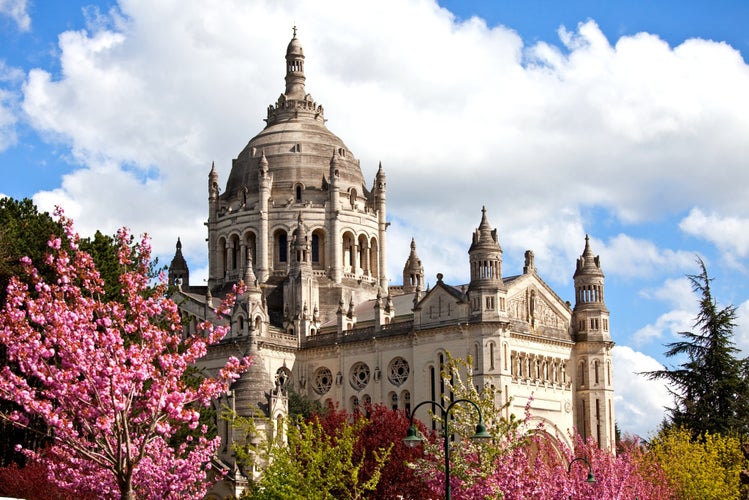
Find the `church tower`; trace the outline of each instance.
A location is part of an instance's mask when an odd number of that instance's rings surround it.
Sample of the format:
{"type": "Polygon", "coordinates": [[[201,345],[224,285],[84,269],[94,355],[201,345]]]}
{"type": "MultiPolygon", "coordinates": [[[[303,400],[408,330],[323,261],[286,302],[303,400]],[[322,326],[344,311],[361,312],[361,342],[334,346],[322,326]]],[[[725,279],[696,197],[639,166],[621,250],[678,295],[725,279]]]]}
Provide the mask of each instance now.
{"type": "Polygon", "coordinates": [[[497,230],[491,228],[486,215],[486,209],[482,206],[482,218],[479,226],[474,232],[471,246],[469,250],[470,272],[471,279],[468,289],[468,294],[470,302],[470,317],[472,322],[481,321],[497,321],[507,318],[505,307],[507,289],[504,285],[502,278],[502,250],[498,240],[497,230]]]}
{"type": "Polygon", "coordinates": [[[585,438],[592,437],[603,447],[615,450],[613,369],[612,364],[612,349],[614,344],[611,339],[609,328],[609,312],[604,301],[604,274],[601,268],[599,256],[595,256],[591,250],[589,237],[586,235],[584,250],[577,263],[574,275],[575,299],[571,325],[574,335],[575,345],[574,350],[576,397],[575,403],[577,419],[576,425],[578,433],[585,438]]]}
{"type": "Polygon", "coordinates": [[[372,189],[368,189],[358,160],[338,136],[328,130],[323,107],[307,92],[304,51],[295,29],[285,53],[285,87],[275,104],[268,106],[264,129],[252,138],[233,161],[225,189],[219,193],[219,178],[216,167],[212,166],[209,176],[209,215],[208,219],[209,287],[219,297],[240,280],[246,266],[251,262],[266,301],[271,325],[279,331],[301,333],[294,321],[308,321],[305,334],[312,332],[315,316],[322,323],[334,321],[339,301],[360,303],[374,299],[379,292],[386,297],[388,284],[386,269],[386,178],[380,164],[372,189]],[[297,260],[299,250],[304,254],[303,260],[297,260]]]}

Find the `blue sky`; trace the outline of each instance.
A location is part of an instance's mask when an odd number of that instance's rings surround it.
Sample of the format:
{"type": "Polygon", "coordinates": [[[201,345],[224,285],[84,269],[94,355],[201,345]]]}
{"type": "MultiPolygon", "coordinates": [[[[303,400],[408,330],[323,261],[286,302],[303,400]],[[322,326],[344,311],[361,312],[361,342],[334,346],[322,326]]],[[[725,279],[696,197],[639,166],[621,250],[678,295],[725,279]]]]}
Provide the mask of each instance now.
{"type": "Polygon", "coordinates": [[[736,344],[749,356],[749,289],[746,283],[749,248],[749,66],[749,6],[748,2],[598,1],[561,2],[388,0],[355,2],[290,0],[274,3],[227,0],[208,6],[201,2],[149,2],[145,0],[78,2],[0,0],[0,163],[3,167],[0,194],[32,198],[44,210],[60,203],[85,235],[99,229],[111,233],[123,225],[152,235],[156,252],[168,263],[179,235],[196,281],[205,276],[206,175],[213,161],[224,184],[234,157],[262,127],[266,108],[283,89],[283,53],[295,23],[306,52],[307,89],[325,108],[329,126],[360,159],[365,178],[371,181],[380,160],[388,176],[389,274],[396,285],[413,236],[431,284],[439,272],[455,285],[468,280],[467,248],[484,206],[504,248],[504,275],[520,273],[525,249],[533,249],[540,274],[564,299],[573,300],[572,274],[587,233],[602,261],[616,350],[617,420],[624,431],[646,435],[656,427],[668,402],[664,387],[646,381],[635,372],[661,367],[665,343],[675,339],[674,332],[691,328],[697,304],[683,276],[697,271],[695,256],[705,258],[719,301],[739,307],[736,344]]]}

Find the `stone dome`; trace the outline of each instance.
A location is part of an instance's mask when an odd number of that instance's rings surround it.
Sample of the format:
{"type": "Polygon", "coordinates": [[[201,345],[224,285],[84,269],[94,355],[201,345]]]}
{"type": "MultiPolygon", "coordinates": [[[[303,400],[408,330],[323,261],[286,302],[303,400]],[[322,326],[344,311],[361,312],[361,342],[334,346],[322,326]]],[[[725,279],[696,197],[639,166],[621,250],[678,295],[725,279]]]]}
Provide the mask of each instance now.
{"type": "Polygon", "coordinates": [[[266,127],[250,141],[234,161],[222,199],[228,201],[241,197],[243,193],[251,195],[258,192],[258,167],[263,154],[268,162],[268,170],[273,179],[272,198],[283,201],[293,196],[298,185],[309,195],[304,197],[314,201],[316,191],[322,200],[329,181],[331,157],[336,154],[340,178],[339,187],[342,194],[354,189],[359,197],[367,191],[358,161],[339,137],[329,131],[325,124],[324,111],[304,89],[303,56],[302,48],[295,34],[287,49],[286,91],[280,95],[276,103],[269,106],[266,127]]]}

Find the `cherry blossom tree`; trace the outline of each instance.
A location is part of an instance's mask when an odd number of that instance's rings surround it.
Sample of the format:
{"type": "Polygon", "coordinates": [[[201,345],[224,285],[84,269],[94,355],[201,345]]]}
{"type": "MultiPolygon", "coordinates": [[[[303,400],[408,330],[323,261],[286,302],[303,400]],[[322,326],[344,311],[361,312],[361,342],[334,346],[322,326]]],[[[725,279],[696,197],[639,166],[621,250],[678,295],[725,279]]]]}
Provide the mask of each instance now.
{"type": "MultiPolygon", "coordinates": [[[[18,426],[26,426],[30,415],[44,420],[53,441],[43,455],[35,450],[23,450],[26,455],[47,467],[55,484],[68,490],[108,498],[202,498],[209,481],[210,460],[221,439],[201,436],[170,447],[170,437],[185,427],[196,429],[199,423],[198,407],[207,405],[247,368],[250,360],[231,358],[215,377],[206,377],[198,384],[188,384],[183,377],[187,369],[207,353],[207,347],[223,338],[229,327],[202,322],[196,335],[184,338],[177,305],[166,297],[166,285],[163,277],[155,286],[149,281],[150,245],[146,236],[134,246],[126,229],[118,232],[121,298],[106,300],[104,283],[89,254],[79,249],[80,238],[60,209],[56,213],[66,237],[52,237],[43,266],[53,268],[54,279],[44,278],[29,258],[21,259],[27,279],[12,278],[7,289],[7,298],[0,315],[0,346],[5,352],[7,362],[0,370],[0,397],[18,405],[21,409],[0,416],[18,426]]],[[[229,313],[238,289],[215,312],[218,318],[229,313]]]]}
{"type": "MultiPolygon", "coordinates": [[[[606,449],[601,449],[593,439],[584,440],[578,435],[570,436],[571,447],[566,445],[566,441],[541,425],[533,423],[530,410],[532,399],[527,404],[524,419],[504,418],[503,414],[506,404],[502,405],[498,392],[490,385],[477,389],[470,368],[472,362],[448,355],[441,375],[448,390],[456,400],[465,398],[475,402],[480,409],[492,440],[473,441],[469,438],[475,431],[477,416],[472,408],[454,407],[449,428],[455,439],[451,441],[451,489],[454,500],[501,498],[506,500],[534,498],[555,499],[629,499],[633,498],[666,500],[675,497],[662,468],[645,447],[630,442],[616,454],[606,449]],[[592,471],[597,482],[588,484],[586,475],[592,471]]],[[[416,474],[431,492],[425,498],[438,498],[444,495],[446,476],[444,466],[443,439],[423,443],[423,455],[413,463],[416,474]]]]}

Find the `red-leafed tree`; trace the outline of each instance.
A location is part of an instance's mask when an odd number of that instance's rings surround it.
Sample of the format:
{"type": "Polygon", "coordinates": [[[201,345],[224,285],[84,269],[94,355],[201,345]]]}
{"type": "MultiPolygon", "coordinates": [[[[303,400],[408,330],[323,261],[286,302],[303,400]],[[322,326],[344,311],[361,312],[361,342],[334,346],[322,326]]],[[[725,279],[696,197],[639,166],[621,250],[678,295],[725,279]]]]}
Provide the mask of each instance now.
{"type": "Polygon", "coordinates": [[[37,461],[29,461],[21,468],[16,462],[0,469],[0,496],[9,496],[31,500],[98,500],[96,495],[82,495],[61,488],[49,479],[49,472],[46,465],[37,461]]]}
{"type": "MultiPolygon", "coordinates": [[[[207,469],[220,440],[201,436],[171,447],[170,439],[179,429],[198,427],[198,408],[228,389],[228,385],[245,369],[250,360],[231,358],[215,378],[206,377],[198,384],[188,383],[184,376],[187,369],[206,354],[207,346],[220,340],[228,328],[203,322],[198,334],[184,339],[177,305],[166,297],[164,279],[154,286],[149,282],[150,246],[146,237],[133,246],[126,230],[118,232],[121,297],[115,300],[106,299],[103,282],[89,254],[78,248],[79,239],[71,222],[58,210],[57,216],[65,231],[65,238],[51,237],[44,265],[53,270],[54,280],[43,277],[28,257],[21,262],[28,279],[11,278],[5,303],[0,315],[0,344],[5,351],[7,363],[0,370],[0,397],[16,403],[22,410],[0,416],[22,427],[30,416],[42,418],[53,440],[43,455],[35,450],[23,450],[28,457],[46,466],[57,486],[84,495],[94,493],[100,497],[141,498],[202,498],[209,481],[207,469]]],[[[230,312],[234,294],[215,312],[219,316],[230,312]]]]}
{"type": "MultiPolygon", "coordinates": [[[[365,406],[362,413],[351,414],[345,410],[339,409],[331,406],[324,412],[311,417],[318,419],[328,434],[333,435],[342,424],[358,418],[365,418],[366,423],[360,432],[354,451],[354,458],[357,463],[364,456],[362,475],[364,479],[368,479],[376,468],[380,471],[380,478],[373,498],[390,498],[417,499],[428,498],[429,490],[424,482],[416,476],[413,468],[408,465],[422,456],[422,450],[408,447],[403,442],[410,424],[409,418],[404,411],[391,409],[379,404],[365,406]],[[391,448],[389,458],[381,468],[377,465],[375,451],[391,448]]],[[[428,434],[423,426],[417,422],[423,434],[428,434]]]]}

